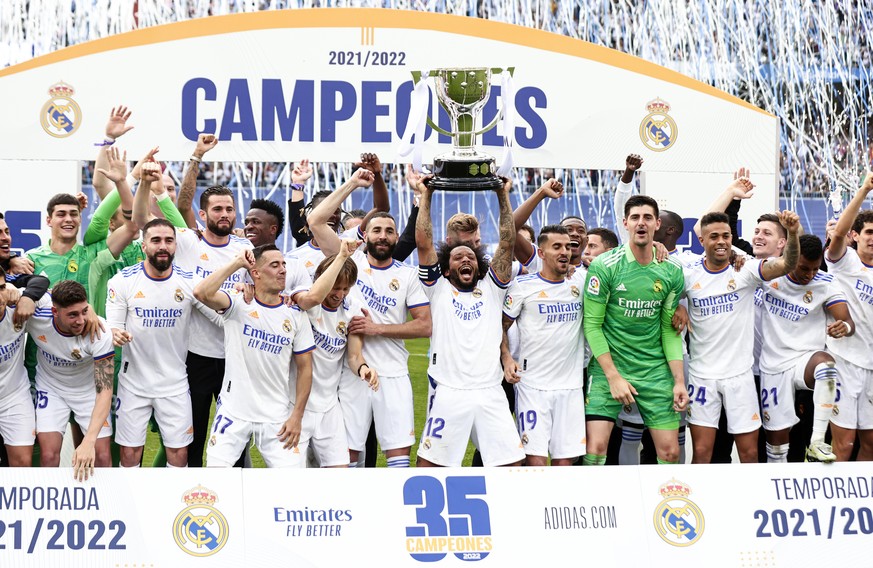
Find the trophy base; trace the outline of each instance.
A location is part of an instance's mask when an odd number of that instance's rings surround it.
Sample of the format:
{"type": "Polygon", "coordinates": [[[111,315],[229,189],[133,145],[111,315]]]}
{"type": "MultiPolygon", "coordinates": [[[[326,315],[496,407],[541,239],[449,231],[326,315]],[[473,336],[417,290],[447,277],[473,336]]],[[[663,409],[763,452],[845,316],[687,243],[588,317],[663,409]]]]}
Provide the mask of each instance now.
{"type": "Polygon", "coordinates": [[[489,156],[480,156],[468,158],[459,158],[455,157],[447,158],[435,157],[433,167],[434,177],[429,184],[434,190],[447,191],[493,191],[499,189],[503,183],[496,175],[497,168],[494,159],[489,156]]]}

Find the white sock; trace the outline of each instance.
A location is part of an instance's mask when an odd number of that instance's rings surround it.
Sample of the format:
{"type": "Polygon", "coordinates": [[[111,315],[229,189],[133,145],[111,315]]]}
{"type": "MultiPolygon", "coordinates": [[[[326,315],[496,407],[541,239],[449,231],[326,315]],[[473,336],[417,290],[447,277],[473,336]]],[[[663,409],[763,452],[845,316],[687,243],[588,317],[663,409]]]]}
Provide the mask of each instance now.
{"type": "Polygon", "coordinates": [[[386,461],[389,468],[409,468],[409,456],[402,455],[402,456],[389,457],[386,461]]]}
{"type": "Polygon", "coordinates": [[[187,468],[187,464],[183,466],[176,466],[172,465],[169,461],[167,461],[166,468],[187,468]]]}
{"type": "Polygon", "coordinates": [[[140,464],[135,464],[137,465],[126,467],[128,466],[121,465],[119,462],[119,466],[120,468],[129,469],[140,468],[140,464]]]}
{"type": "Polygon", "coordinates": [[[643,427],[625,422],[622,426],[621,431],[622,439],[618,459],[620,465],[640,465],[640,453],[642,445],[643,427]]]}
{"type": "Polygon", "coordinates": [[[789,448],[789,444],[776,445],[772,445],[766,442],[767,463],[787,463],[787,456],[789,448]]]}
{"type": "Polygon", "coordinates": [[[813,423],[811,439],[811,444],[824,442],[825,435],[833,409],[836,393],[836,387],[839,377],[838,372],[833,362],[825,362],[816,366],[814,372],[815,381],[813,391],[813,400],[814,406],[813,423]]]}

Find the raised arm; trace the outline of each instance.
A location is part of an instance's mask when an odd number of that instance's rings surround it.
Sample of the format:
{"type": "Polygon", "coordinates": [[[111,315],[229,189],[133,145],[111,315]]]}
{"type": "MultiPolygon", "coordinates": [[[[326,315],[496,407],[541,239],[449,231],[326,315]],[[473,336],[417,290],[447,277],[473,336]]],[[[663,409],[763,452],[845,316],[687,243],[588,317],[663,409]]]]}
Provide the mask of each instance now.
{"type": "Polygon", "coordinates": [[[431,204],[433,189],[429,186],[430,176],[422,178],[416,178],[415,182],[420,194],[419,211],[416,221],[416,229],[415,238],[419,261],[420,266],[428,266],[436,264],[438,259],[434,245],[433,236],[433,226],[431,216],[431,204]]]}
{"type": "Polygon", "coordinates": [[[367,187],[373,183],[373,175],[369,170],[361,168],[357,170],[341,187],[331,193],[314,208],[307,218],[307,222],[313,236],[324,254],[330,256],[337,253],[340,247],[340,239],[335,230],[330,227],[327,222],[335,211],[339,208],[348,196],[356,189],[360,187],[367,187]]]}
{"type": "Polygon", "coordinates": [[[361,156],[361,161],[358,165],[366,169],[372,173],[374,177],[372,185],[373,191],[373,207],[366,215],[361,225],[361,232],[365,231],[367,225],[372,215],[378,212],[390,212],[390,201],[387,187],[382,174],[382,165],[378,157],[375,153],[363,153],[361,156]]]}
{"type": "MultiPolygon", "coordinates": [[[[520,230],[522,226],[526,224],[539,203],[547,197],[551,199],[558,199],[563,195],[564,189],[562,183],[552,178],[550,178],[524,201],[513,213],[513,217],[514,227],[516,231],[520,230]]],[[[523,263],[527,264],[534,253],[533,244],[526,238],[515,238],[514,253],[516,259],[523,263]]]]}
{"type": "Polygon", "coordinates": [[[151,218],[149,202],[149,195],[153,184],[160,184],[161,178],[161,173],[158,165],[154,160],[154,156],[159,150],[158,146],[151,149],[139,164],[140,170],[140,181],[134,198],[132,219],[137,227],[140,231],[151,218]]]}
{"type": "Polygon", "coordinates": [[[255,258],[251,250],[245,249],[239,251],[231,262],[214,271],[196,285],[193,292],[196,299],[213,310],[218,311],[224,310],[230,307],[230,297],[220,289],[226,280],[240,268],[253,269],[255,265],[255,258]]]}
{"type": "Polygon", "coordinates": [[[626,157],[626,166],[615,192],[613,202],[613,208],[616,219],[617,234],[620,243],[627,242],[628,238],[627,230],[620,221],[623,217],[624,213],[624,205],[631,196],[634,188],[633,183],[635,172],[641,168],[643,163],[642,157],[636,154],[631,154],[626,157]]]}
{"type": "Polygon", "coordinates": [[[287,217],[292,237],[294,238],[297,246],[303,245],[310,239],[310,235],[306,232],[305,223],[303,217],[303,211],[305,195],[303,189],[305,183],[312,175],[312,168],[308,159],[304,159],[296,163],[291,173],[292,186],[291,197],[288,202],[287,217]]]}
{"type": "Polygon", "coordinates": [[[329,266],[315,281],[309,290],[295,295],[294,300],[300,309],[304,311],[321,304],[333,288],[344,263],[354,252],[357,249],[358,241],[354,239],[343,239],[339,247],[339,251],[329,266]]]}
{"type": "Polygon", "coordinates": [[[194,151],[189,161],[187,170],[185,172],[177,199],[177,207],[185,219],[189,221],[193,219],[193,210],[192,205],[196,190],[197,179],[199,175],[199,167],[205,154],[212,149],[218,144],[218,139],[212,134],[201,133],[198,138],[194,151]]]}
{"type": "Polygon", "coordinates": [[[509,195],[513,182],[508,178],[502,178],[503,184],[495,192],[498,198],[499,206],[499,240],[497,249],[492,259],[491,266],[495,276],[503,283],[509,283],[512,278],[512,255],[516,238],[516,231],[509,199],[509,195]]]}
{"type": "Polygon", "coordinates": [[[101,169],[100,173],[115,184],[120,200],[120,206],[124,219],[124,223],[109,235],[106,241],[107,247],[115,258],[131,243],[137,234],[138,230],[132,220],[133,198],[127,177],[126,151],[121,155],[117,147],[110,147],[107,152],[109,169],[101,169]]]}
{"type": "Polygon", "coordinates": [[[799,241],[800,227],[799,217],[796,213],[789,211],[783,211],[780,215],[780,222],[786,230],[788,235],[786,244],[781,257],[768,259],[761,264],[761,275],[764,280],[771,280],[777,278],[786,274],[795,268],[799,259],[800,249],[799,241]]]}
{"type": "Polygon", "coordinates": [[[845,254],[849,241],[849,232],[865,200],[873,188],[873,173],[869,172],[866,175],[861,187],[855,194],[841,215],[833,231],[827,251],[827,258],[834,261],[841,259],[845,254]]]}
{"type": "MultiPolygon", "coordinates": [[[[105,143],[107,144],[114,142],[129,131],[135,127],[127,125],[127,121],[131,115],[131,111],[125,106],[120,106],[111,110],[110,115],[105,128],[105,143]]],[[[95,170],[92,182],[94,188],[101,200],[105,199],[115,186],[112,182],[101,173],[98,173],[100,169],[105,170],[109,169],[109,163],[107,154],[102,149],[98,154],[95,165],[95,170]]]]}
{"type": "MultiPolygon", "coordinates": [[[[715,199],[709,206],[704,213],[715,212],[725,212],[733,200],[738,199],[747,199],[753,196],[755,186],[749,179],[749,170],[746,168],[741,168],[734,173],[734,180],[715,199]]],[[[694,227],[695,235],[700,236],[701,227],[699,218],[694,227]]]]}

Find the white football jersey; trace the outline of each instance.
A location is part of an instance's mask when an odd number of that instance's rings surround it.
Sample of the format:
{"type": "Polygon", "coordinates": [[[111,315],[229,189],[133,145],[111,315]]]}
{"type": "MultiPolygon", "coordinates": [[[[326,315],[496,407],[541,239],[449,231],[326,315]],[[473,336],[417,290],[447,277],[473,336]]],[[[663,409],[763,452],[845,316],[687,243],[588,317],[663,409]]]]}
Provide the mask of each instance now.
{"type": "Polygon", "coordinates": [[[312,279],[308,271],[300,260],[293,258],[289,258],[287,254],[285,257],[286,265],[286,278],[284,295],[291,295],[299,289],[309,289],[312,284],[312,279]]]}
{"type": "Polygon", "coordinates": [[[122,348],[122,359],[118,379],[128,390],[143,398],[156,398],[173,396],[185,393],[188,389],[186,363],[193,311],[214,312],[193,299],[194,276],[174,264],[171,275],[159,281],[148,276],[142,262],[126,268],[111,278],[108,284],[106,318],[110,328],[124,329],[131,333],[133,340],[122,348]]]}
{"type": "Polygon", "coordinates": [[[520,356],[517,361],[520,367],[521,383],[534,389],[545,390],[574,389],[583,387],[583,372],[586,364],[585,343],[582,324],[583,312],[582,305],[583,299],[582,294],[586,273],[585,269],[577,269],[570,279],[555,281],[547,280],[539,273],[520,276],[511,284],[504,303],[504,314],[515,320],[520,334],[520,356]]]}
{"type": "Polygon", "coordinates": [[[749,260],[738,273],[731,264],[715,273],[705,267],[704,257],[684,268],[685,292],[691,327],[691,338],[689,360],[690,373],[697,378],[714,379],[733,377],[751,369],[753,363],[754,323],[754,297],[756,288],[764,280],[760,272],[762,260],[749,260]]]}
{"type": "Polygon", "coordinates": [[[854,249],[848,248],[842,258],[834,261],[826,257],[828,273],[834,275],[834,281],[844,293],[848,302],[851,315],[855,325],[855,331],[852,336],[839,339],[828,338],[827,346],[830,351],[859,366],[868,369],[873,368],[873,350],[870,345],[873,340],[873,266],[865,265],[861,260],[854,249]]]}
{"type": "Polygon", "coordinates": [[[220,398],[222,410],[242,420],[259,423],[285,422],[290,415],[295,396],[296,368],[293,364],[293,355],[314,350],[312,331],[308,321],[299,309],[284,304],[266,305],[256,299],[247,305],[239,293],[230,293],[231,306],[223,312],[226,359],[225,373],[220,398]]]}
{"type": "Polygon", "coordinates": [[[311,241],[285,254],[287,264],[290,265],[292,261],[302,265],[309,275],[310,281],[314,280],[315,272],[318,266],[326,257],[320,248],[312,245],[311,241]]]}
{"type": "MultiPolygon", "coordinates": [[[[361,309],[366,305],[354,286],[340,307],[334,310],[318,305],[306,311],[311,326],[316,348],[313,354],[313,384],[306,411],[325,412],[331,409],[338,402],[337,391],[345,361],[348,324],[352,317],[363,315],[361,309]]],[[[370,341],[369,336],[364,342],[370,341]]]]}
{"type": "MultiPolygon", "coordinates": [[[[29,388],[29,381],[24,362],[25,326],[17,326],[13,324],[14,305],[6,305],[4,309],[0,310],[0,401],[4,401],[8,396],[16,394],[25,388],[29,388]]],[[[33,317],[38,315],[51,317],[51,302],[47,293],[36,303],[36,307],[33,317]]]]}
{"type": "Polygon", "coordinates": [[[762,373],[775,374],[793,367],[803,354],[824,349],[826,341],[827,308],[837,303],[846,302],[846,298],[833,281],[833,275],[819,272],[807,285],[799,284],[786,275],[763,285],[761,295],[763,304],[761,333],[763,338],[759,367],[762,373]]]}
{"type": "MultiPolygon", "coordinates": [[[[174,262],[184,270],[193,272],[197,280],[201,280],[216,270],[230,263],[237,255],[240,250],[250,250],[254,248],[250,241],[232,234],[228,236],[228,241],[225,245],[213,246],[204,239],[200,239],[194,232],[186,229],[177,229],[177,252],[174,262]]],[[[220,359],[225,358],[224,350],[223,331],[207,317],[198,312],[193,315],[188,351],[202,356],[220,359]]],[[[241,268],[232,274],[222,285],[222,290],[231,292],[235,285],[247,282],[248,274],[247,269],[241,268]]]]}
{"type": "Polygon", "coordinates": [[[503,374],[500,358],[500,346],[502,339],[502,315],[508,284],[501,283],[490,268],[488,274],[470,291],[459,291],[443,276],[432,282],[424,282],[424,290],[430,300],[432,323],[431,348],[428,374],[435,382],[457,389],[473,389],[486,388],[501,384],[503,374]]]}
{"type": "MultiPolygon", "coordinates": [[[[365,306],[374,322],[380,324],[402,324],[406,322],[409,309],[428,305],[428,300],[417,277],[415,268],[395,261],[389,266],[383,268],[370,265],[367,254],[357,250],[351,257],[358,267],[357,290],[366,302],[365,306]]],[[[377,336],[368,336],[364,342],[363,355],[381,377],[395,377],[408,375],[408,354],[403,340],[377,336]]]]}
{"type": "Polygon", "coordinates": [[[47,315],[36,314],[27,322],[27,330],[37,347],[37,363],[35,379],[38,389],[48,388],[59,395],[79,395],[94,391],[94,361],[115,356],[111,332],[103,318],[98,318],[106,331],[102,332],[100,338],[92,342],[89,336],[69,335],[62,332],[57,328],[53,317],[49,311],[47,315]]]}

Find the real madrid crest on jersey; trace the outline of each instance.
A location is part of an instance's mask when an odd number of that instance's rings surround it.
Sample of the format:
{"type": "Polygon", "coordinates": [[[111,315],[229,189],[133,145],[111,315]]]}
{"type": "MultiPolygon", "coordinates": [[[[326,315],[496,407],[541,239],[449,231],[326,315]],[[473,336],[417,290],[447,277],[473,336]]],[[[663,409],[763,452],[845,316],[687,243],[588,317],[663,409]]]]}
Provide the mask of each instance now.
{"type": "Polygon", "coordinates": [[[289,319],[285,319],[282,324],[283,330],[287,333],[291,333],[292,329],[292,325],[290,320],[289,319]]]}
{"type": "Polygon", "coordinates": [[[178,546],[184,551],[191,555],[201,557],[209,556],[220,551],[225,544],[229,535],[229,529],[227,521],[223,514],[213,506],[219,500],[216,493],[200,485],[185,492],[182,499],[186,507],[176,518],[173,525],[174,538],[178,546]]]}
{"type": "Polygon", "coordinates": [[[654,526],[661,539],[671,545],[679,547],[690,546],[699,540],[703,534],[705,526],[703,514],[699,507],[687,498],[691,493],[691,488],[685,483],[673,479],[660,486],[659,491],[663,499],[656,508],[654,514],[654,526]]]}
{"type": "Polygon", "coordinates": [[[472,292],[472,296],[475,298],[480,298],[482,295],[482,290],[477,287],[475,287],[472,292]]]}
{"type": "Polygon", "coordinates": [[[341,336],[345,336],[347,335],[347,331],[346,322],[344,321],[339,321],[336,327],[336,332],[341,336]]]}
{"type": "Polygon", "coordinates": [[[666,150],[676,143],[678,128],[673,118],[668,115],[671,107],[666,101],[657,98],[645,105],[648,113],[640,124],[640,138],[647,148],[658,152],[666,150]]]}
{"type": "Polygon", "coordinates": [[[656,279],[653,284],[653,291],[656,293],[660,293],[663,289],[663,285],[661,280],[660,279],[656,279]]]}
{"type": "Polygon", "coordinates": [[[180,302],[184,301],[184,295],[181,289],[177,288],[175,291],[174,296],[175,301],[180,302]]]}
{"type": "Polygon", "coordinates": [[[83,358],[79,349],[73,349],[71,353],[71,357],[76,360],[80,360],[83,358]]]}
{"type": "Polygon", "coordinates": [[[77,262],[72,259],[68,262],[67,271],[73,273],[77,272],[79,267],[77,262]]]}
{"type": "Polygon", "coordinates": [[[808,304],[812,302],[813,300],[813,293],[810,289],[804,294],[803,299],[803,301],[808,304]]]}
{"type": "Polygon", "coordinates": [[[732,277],[728,282],[727,286],[727,290],[732,292],[736,290],[737,286],[735,281],[732,277]]]}
{"type": "Polygon", "coordinates": [[[392,291],[396,291],[400,288],[400,284],[398,280],[395,278],[394,280],[393,278],[389,284],[389,289],[392,291]]]}
{"type": "Polygon", "coordinates": [[[72,86],[61,81],[51,86],[48,91],[50,98],[41,109],[41,124],[45,132],[53,137],[62,138],[72,135],[78,128],[82,120],[82,114],[79,105],[71,98],[75,91],[72,86]]]}
{"type": "Polygon", "coordinates": [[[574,285],[571,285],[570,290],[573,297],[577,297],[580,295],[580,291],[578,287],[574,285]]]}

